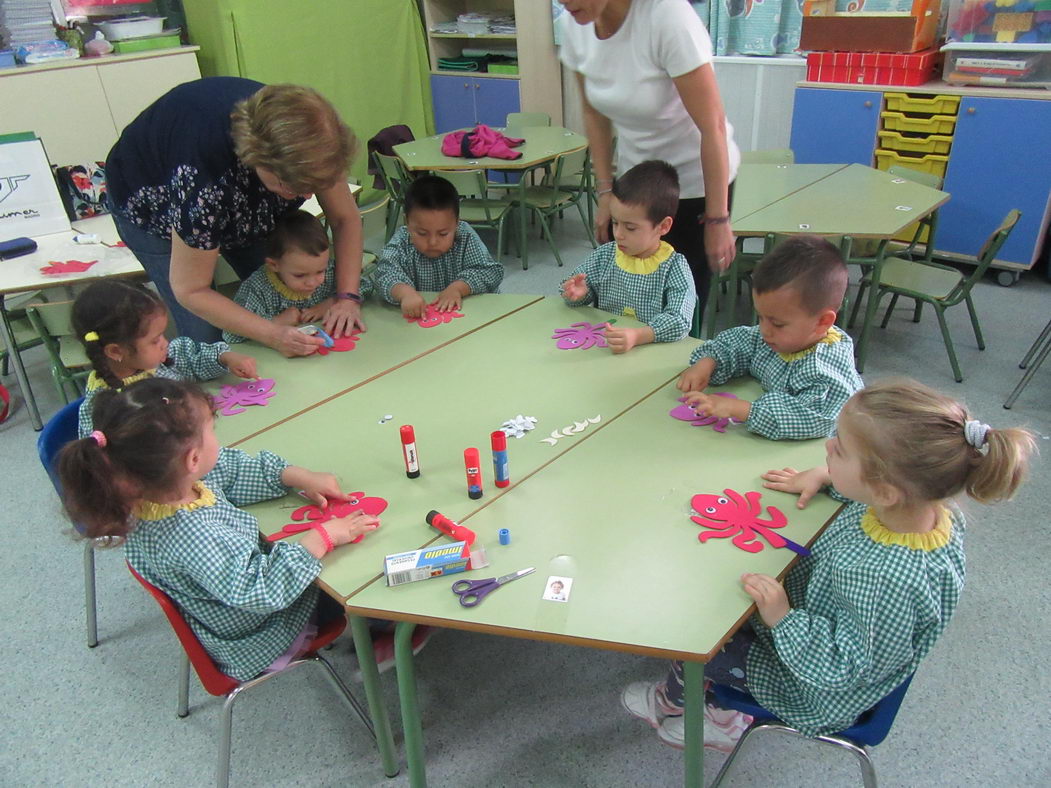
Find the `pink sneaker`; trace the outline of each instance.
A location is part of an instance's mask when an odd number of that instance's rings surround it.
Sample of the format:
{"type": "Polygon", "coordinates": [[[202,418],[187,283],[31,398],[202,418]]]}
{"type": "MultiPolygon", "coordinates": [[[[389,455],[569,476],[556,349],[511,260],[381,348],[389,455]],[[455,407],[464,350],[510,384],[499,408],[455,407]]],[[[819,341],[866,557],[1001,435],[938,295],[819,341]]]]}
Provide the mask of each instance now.
{"type": "MultiPolygon", "coordinates": [[[[742,734],[752,722],[753,717],[742,712],[723,709],[706,703],[704,713],[704,746],[727,754],[731,752],[742,734]]],[[[684,718],[668,716],[663,719],[658,728],[658,736],[663,743],[678,749],[684,749],[684,718]]]]}

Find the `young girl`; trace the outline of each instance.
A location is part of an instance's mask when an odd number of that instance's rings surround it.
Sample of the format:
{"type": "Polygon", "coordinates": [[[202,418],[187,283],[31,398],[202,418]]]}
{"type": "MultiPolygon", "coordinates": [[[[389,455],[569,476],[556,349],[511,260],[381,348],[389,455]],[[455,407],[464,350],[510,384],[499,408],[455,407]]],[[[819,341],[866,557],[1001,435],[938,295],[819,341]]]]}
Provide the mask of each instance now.
{"type": "Polygon", "coordinates": [[[93,367],[86,384],[87,392],[79,411],[79,436],[84,437],[92,431],[92,409],[95,396],[105,388],[120,389],[133,382],[154,376],[177,380],[211,380],[230,372],[239,377],[249,379],[257,377],[256,360],[244,354],[232,352],[225,342],[203,344],[182,336],[169,342],[164,333],[168,323],[168,313],[161,299],[151,291],[140,285],[112,279],[107,279],[89,285],[75,300],[72,311],[72,325],[93,367]]]}
{"type": "Polygon", "coordinates": [[[125,537],[125,558],[146,580],[165,591],[177,604],[201,642],[223,672],[245,681],[269,669],[278,669],[300,653],[314,633],[310,625],[320,605],[315,582],[325,553],[379,527],[379,519],[360,511],[327,522],[306,534],[298,543],[261,541],[256,518],[236,507],[285,495],[291,488],[302,489],[309,498],[322,505],[325,499],[347,500],[334,475],[307,471],[265,450],[255,458],[239,450],[220,447],[215,436],[211,399],[195,384],[156,377],[134,383],[122,391],[104,390],[97,395],[94,430],[85,438],[70,442],[59,454],[59,468],[66,509],[73,520],[85,526],[87,537],[125,537]]]}
{"type": "MultiPolygon", "coordinates": [[[[855,392],[839,415],[837,436],[827,441],[827,465],[802,472],[789,468],[764,473],[765,487],[799,494],[799,509],[823,488],[847,504],[787,576],[784,587],[769,575],[742,574],[743,590],[756,601],[757,614],[704,669],[707,679],[748,691],[767,709],[808,737],[843,730],[912,674],[950,621],[964,583],[963,516],[949,501],[961,491],[983,504],[1010,498],[1020,483],[1035,443],[1028,431],[992,428],[972,419],[961,404],[913,381],[888,381],[855,392]]],[[[625,689],[621,700],[629,712],[651,723],[664,743],[682,747],[682,668],[678,662],[664,683],[635,683],[625,689]]],[[[728,752],[749,720],[734,719],[747,716],[706,707],[706,744],[728,752]]]]}

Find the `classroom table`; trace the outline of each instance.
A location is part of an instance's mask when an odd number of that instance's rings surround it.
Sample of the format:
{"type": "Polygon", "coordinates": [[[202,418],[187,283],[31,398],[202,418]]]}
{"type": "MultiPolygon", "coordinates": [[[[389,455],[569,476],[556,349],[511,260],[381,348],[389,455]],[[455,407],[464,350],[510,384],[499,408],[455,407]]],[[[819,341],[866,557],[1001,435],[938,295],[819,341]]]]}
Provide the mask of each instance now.
{"type": "Polygon", "coordinates": [[[434,135],[394,146],[393,150],[409,171],[484,169],[514,171],[524,171],[554,159],[560,155],[581,150],[587,147],[587,140],[585,136],[561,127],[553,126],[533,126],[503,129],[509,136],[522,137],[526,141],[514,150],[523,155],[514,161],[490,157],[468,158],[446,156],[441,151],[441,144],[444,134],[434,135]]]}
{"type": "MultiPolygon", "coordinates": [[[[858,370],[863,371],[868,339],[878,303],[873,294],[877,291],[887,242],[910,225],[932,213],[950,198],[948,193],[861,164],[850,164],[812,181],[757,210],[734,219],[733,230],[739,236],[764,236],[769,233],[784,234],[812,233],[819,235],[877,239],[881,241],[877,252],[870,262],[872,283],[867,301],[864,322],[856,353],[858,370]]],[[[809,168],[815,165],[773,165],[784,168],[787,177],[796,168],[809,168]]],[[[742,165],[742,172],[747,173],[751,167],[771,167],[772,165],[742,165]]],[[[759,203],[746,196],[745,200],[753,206],[759,203]]],[[[735,203],[739,193],[735,189],[735,203]]]]}
{"type": "Polygon", "coordinates": [[[119,240],[109,215],[74,222],[72,231],[36,237],[38,248],[33,253],[16,258],[0,261],[0,329],[35,430],[40,431],[43,425],[28,378],[15,341],[4,302],[6,295],[72,285],[99,278],[144,276],[145,272],[130,250],[124,247],[110,246],[119,240]],[[40,270],[51,261],[98,261],[84,272],[45,275],[40,270]],[[102,243],[76,244],[72,239],[77,232],[98,234],[102,243]]]}
{"type": "Polygon", "coordinates": [[[736,225],[746,217],[844,168],[847,164],[805,164],[741,163],[735,179],[731,220],[736,232],[736,225]]]}

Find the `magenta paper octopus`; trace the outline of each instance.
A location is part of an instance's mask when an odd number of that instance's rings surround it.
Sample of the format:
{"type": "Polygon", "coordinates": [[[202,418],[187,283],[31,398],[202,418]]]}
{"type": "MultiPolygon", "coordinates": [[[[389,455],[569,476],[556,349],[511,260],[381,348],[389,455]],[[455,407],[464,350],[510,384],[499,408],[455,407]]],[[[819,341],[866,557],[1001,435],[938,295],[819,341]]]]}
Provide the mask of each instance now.
{"type": "Polygon", "coordinates": [[[407,322],[411,323],[415,322],[421,327],[428,328],[451,322],[455,318],[463,317],[465,315],[455,310],[443,311],[438,311],[436,304],[428,304],[422,317],[416,318],[406,316],[407,322]]]}
{"type": "MultiPolygon", "coordinates": [[[[268,541],[276,541],[290,535],[306,531],[334,518],[344,517],[355,511],[361,510],[372,516],[377,516],[387,508],[388,502],[382,498],[365,496],[363,491],[349,493],[348,501],[329,501],[324,508],[311,504],[299,507],[290,515],[295,522],[286,524],[278,531],[268,536],[268,541]]],[[[363,534],[351,541],[355,544],[363,539],[363,534]]]]}
{"type": "Polygon", "coordinates": [[[763,542],[757,539],[762,535],[773,548],[787,547],[802,555],[808,555],[810,550],[787,539],[774,531],[787,525],[787,518],[780,510],[772,506],[767,507],[771,519],[760,518],[763,508],[760,502],[761,493],[752,491],[743,495],[731,489],[725,489],[723,495],[697,494],[691,500],[691,506],[698,514],[689,518],[697,524],[713,530],[702,531],[697,537],[702,544],[710,538],[732,538],[733,544],[742,550],[752,553],[760,552],[764,547],[763,542]]]}
{"type": "Polygon", "coordinates": [[[246,411],[245,407],[254,405],[265,406],[275,394],[273,390],[275,383],[274,379],[267,379],[248,380],[235,384],[222,386],[219,394],[214,397],[215,406],[219,408],[222,415],[227,416],[237,415],[246,411]]]}
{"type": "Polygon", "coordinates": [[[329,347],[320,346],[315,352],[320,355],[324,356],[330,353],[341,352],[346,352],[354,349],[360,336],[360,332],[355,332],[354,334],[333,339],[333,345],[329,347]]]}
{"type": "Polygon", "coordinates": [[[84,272],[99,261],[96,260],[90,261],[68,260],[66,261],[49,261],[48,265],[40,268],[41,273],[47,275],[52,275],[84,272]]]}
{"type": "Polygon", "coordinates": [[[592,324],[586,321],[574,323],[565,328],[557,328],[551,337],[557,340],[556,345],[558,349],[566,350],[579,349],[584,350],[593,347],[608,348],[604,335],[606,324],[592,324]]]}
{"type": "MultiPolygon", "coordinates": [[[[691,426],[710,426],[719,433],[725,433],[727,426],[731,424],[739,424],[744,422],[728,417],[718,417],[696,412],[692,406],[686,404],[682,404],[671,410],[669,415],[677,419],[690,422],[691,426]]],[[[714,392],[715,396],[731,398],[738,398],[734,394],[727,392],[714,392]]],[[[685,403],[687,396],[678,398],[678,402],[685,403]]]]}

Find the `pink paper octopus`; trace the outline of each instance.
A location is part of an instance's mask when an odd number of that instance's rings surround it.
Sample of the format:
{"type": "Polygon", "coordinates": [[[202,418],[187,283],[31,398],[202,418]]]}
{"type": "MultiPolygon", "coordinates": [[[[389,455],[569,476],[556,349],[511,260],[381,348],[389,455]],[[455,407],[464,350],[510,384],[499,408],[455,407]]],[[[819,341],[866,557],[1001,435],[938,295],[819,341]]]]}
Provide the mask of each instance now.
{"type": "Polygon", "coordinates": [[[584,350],[593,347],[608,348],[604,335],[606,324],[592,324],[588,322],[576,322],[565,328],[557,328],[551,337],[557,340],[556,345],[559,349],[566,350],[579,349],[584,350]]]}
{"type": "MultiPolygon", "coordinates": [[[[681,404],[669,412],[670,417],[689,422],[693,426],[711,426],[713,430],[724,434],[728,425],[742,423],[741,421],[727,417],[717,417],[704,413],[697,413],[693,407],[686,404],[681,404]]],[[[714,392],[715,396],[731,398],[738,398],[734,394],[727,392],[714,392]]],[[[688,399],[684,396],[677,399],[680,403],[684,403],[688,399]]]]}
{"type": "Polygon", "coordinates": [[[221,414],[226,416],[237,415],[245,412],[245,407],[254,405],[265,406],[275,393],[273,390],[275,383],[274,379],[267,379],[249,380],[235,384],[222,386],[219,394],[214,397],[215,406],[220,409],[221,414]]]}
{"type": "Polygon", "coordinates": [[[760,502],[761,492],[748,492],[743,495],[731,489],[725,489],[723,495],[699,494],[692,497],[691,506],[698,514],[689,518],[697,524],[713,530],[702,531],[697,538],[703,543],[710,538],[732,538],[733,544],[744,551],[755,553],[763,550],[765,544],[757,539],[761,535],[775,548],[790,546],[787,540],[773,530],[787,526],[787,518],[780,510],[772,506],[767,507],[771,519],[764,519],[759,516],[763,508],[760,502]]]}
{"type": "Polygon", "coordinates": [[[454,310],[444,311],[438,311],[436,304],[427,304],[424,315],[418,318],[406,317],[407,322],[411,323],[415,322],[421,327],[428,328],[451,322],[455,318],[465,317],[458,311],[454,310]]]}
{"type": "MultiPolygon", "coordinates": [[[[311,504],[299,507],[291,515],[292,520],[296,522],[286,524],[278,531],[268,536],[268,541],[276,541],[287,536],[309,530],[331,519],[347,516],[355,511],[361,510],[372,516],[377,516],[387,508],[388,503],[384,498],[366,496],[360,491],[349,493],[348,501],[335,501],[329,500],[324,508],[311,504]]],[[[363,538],[362,534],[351,542],[360,542],[363,538]]]]}
{"type": "Polygon", "coordinates": [[[356,331],[354,334],[333,339],[333,343],[332,347],[328,347],[320,346],[315,352],[320,355],[324,356],[336,352],[346,352],[354,349],[361,333],[356,331]]]}

